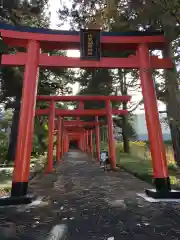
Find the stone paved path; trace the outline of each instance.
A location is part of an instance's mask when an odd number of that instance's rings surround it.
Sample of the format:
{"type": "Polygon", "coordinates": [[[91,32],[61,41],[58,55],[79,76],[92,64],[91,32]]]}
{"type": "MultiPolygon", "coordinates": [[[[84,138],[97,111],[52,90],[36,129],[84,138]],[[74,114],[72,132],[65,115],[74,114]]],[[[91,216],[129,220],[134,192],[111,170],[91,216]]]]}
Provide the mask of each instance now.
{"type": "Polygon", "coordinates": [[[36,240],[45,238],[54,225],[61,224],[66,224],[68,228],[67,240],[106,240],[112,236],[116,240],[124,240],[128,239],[133,240],[157,240],[161,239],[166,240],[176,240],[180,239],[180,204],[148,203],[135,194],[143,191],[143,189],[150,186],[123,171],[117,172],[105,172],[94,162],[83,153],[71,151],[65,159],[63,164],[58,165],[56,171],[52,174],[40,176],[33,180],[30,186],[30,192],[35,192],[38,196],[42,196],[41,200],[37,205],[6,208],[0,208],[0,223],[9,222],[16,223],[16,237],[12,239],[17,239],[36,240]]]}

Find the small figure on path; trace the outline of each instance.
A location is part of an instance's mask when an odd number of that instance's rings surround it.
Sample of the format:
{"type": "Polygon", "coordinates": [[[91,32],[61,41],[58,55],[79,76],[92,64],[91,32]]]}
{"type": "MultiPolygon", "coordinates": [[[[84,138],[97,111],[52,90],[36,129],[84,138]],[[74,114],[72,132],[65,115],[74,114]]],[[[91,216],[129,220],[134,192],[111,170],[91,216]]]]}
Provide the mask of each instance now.
{"type": "Polygon", "coordinates": [[[101,152],[101,153],[100,157],[101,155],[100,160],[100,167],[105,169],[104,170],[104,171],[108,170],[108,166],[110,166],[110,161],[108,156],[108,152],[106,151],[101,152]]]}

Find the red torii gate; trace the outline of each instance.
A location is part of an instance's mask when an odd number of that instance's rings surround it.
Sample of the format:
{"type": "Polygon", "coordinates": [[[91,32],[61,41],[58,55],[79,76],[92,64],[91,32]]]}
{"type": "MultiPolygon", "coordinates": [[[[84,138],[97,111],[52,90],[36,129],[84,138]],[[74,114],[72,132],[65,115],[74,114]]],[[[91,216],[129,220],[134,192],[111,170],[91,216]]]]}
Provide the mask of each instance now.
{"type": "MultiPolygon", "coordinates": [[[[66,143],[67,145],[67,150],[69,150],[69,142],[72,140],[78,140],[78,143],[79,149],[83,150],[81,151],[86,151],[92,154],[93,156],[93,130],[95,129],[87,130],[82,128],[76,129],[72,127],[69,129],[71,130],[67,129],[68,137],[68,142],[66,143]],[[86,143],[85,144],[84,147],[82,147],[82,142],[86,143]],[[89,136],[90,138],[90,144],[89,141],[89,136]]],[[[100,152],[100,149],[99,150],[100,152]]]]}
{"type": "Polygon", "coordinates": [[[106,32],[101,34],[100,41],[102,49],[110,50],[114,51],[131,50],[136,53],[126,58],[100,58],[100,60],[84,60],[76,58],[70,58],[62,56],[51,56],[40,52],[40,49],[46,50],[63,49],[80,49],[80,32],[61,31],[46,29],[31,28],[19,26],[12,26],[5,24],[0,24],[0,31],[3,41],[12,47],[24,47],[28,52],[18,52],[13,55],[5,54],[2,55],[1,64],[5,66],[25,66],[24,80],[23,85],[22,99],[18,132],[18,137],[15,161],[15,169],[20,168],[19,172],[14,171],[12,185],[11,198],[1,199],[0,204],[18,203],[21,202],[26,203],[32,201],[26,196],[28,184],[29,165],[31,154],[31,150],[35,110],[38,79],[38,67],[48,68],[58,67],[106,68],[117,68],[140,69],[140,77],[144,102],[147,125],[151,151],[154,175],[153,175],[156,191],[146,190],[147,194],[154,197],[179,197],[179,193],[171,191],[164,145],[159,118],[155,91],[153,81],[151,74],[151,69],[155,68],[159,69],[174,68],[171,59],[165,58],[160,59],[149,54],[149,50],[162,49],[166,46],[167,42],[162,32],[154,32],[110,33],[106,32]],[[24,167],[22,171],[22,164],[24,167]]]}
{"type": "MultiPolygon", "coordinates": [[[[63,149],[64,149],[64,145],[68,145],[65,149],[69,150],[69,142],[72,140],[77,140],[79,149],[83,151],[87,150],[87,145],[85,148],[85,144],[83,147],[83,143],[86,143],[87,139],[87,136],[85,139],[85,135],[87,131],[84,127],[95,127],[96,133],[96,142],[97,160],[100,161],[100,141],[100,137],[99,126],[103,125],[103,123],[101,122],[86,122],[74,120],[75,121],[63,121],[63,130],[62,128],[58,128],[59,124],[57,120],[55,121],[55,125],[56,127],[57,124],[57,128],[55,127],[54,133],[54,135],[57,135],[56,152],[56,161],[59,162],[61,158],[62,158],[64,153],[63,149]],[[68,144],[67,142],[67,138],[66,140],[65,138],[63,142],[63,135],[64,131],[67,132],[68,136],[68,144]]],[[[48,154],[48,167],[47,172],[51,172],[52,170],[52,162],[53,156],[48,154]]],[[[52,148],[51,139],[48,142],[48,152],[52,153],[51,148],[52,148]]],[[[92,149],[92,134],[90,139],[91,141],[91,151],[92,149]]],[[[62,121],[62,119],[59,120],[62,121]]],[[[93,129],[89,130],[92,131],[92,130],[93,129]]]]}
{"type": "MultiPolygon", "coordinates": [[[[77,129],[78,128],[82,128],[87,126],[90,127],[95,127],[96,145],[96,156],[98,161],[100,162],[100,126],[104,125],[104,123],[98,121],[98,117],[96,117],[96,121],[92,122],[86,122],[78,120],[63,121],[63,126],[69,130],[72,131],[72,128],[75,127],[73,134],[77,129]]],[[[55,135],[57,135],[56,155],[56,160],[59,161],[62,156],[61,152],[62,150],[61,141],[62,137],[62,133],[59,127],[58,127],[60,123],[58,122],[62,120],[63,119],[59,119],[55,121],[55,132],[54,130],[55,135]]],[[[81,139],[79,139],[78,146],[82,151],[84,151],[88,148],[86,146],[86,149],[84,144],[86,141],[85,142],[84,132],[83,135],[81,139]]],[[[73,136],[72,135],[69,137],[69,141],[74,140],[78,140],[73,136]]]]}
{"type": "MultiPolygon", "coordinates": [[[[92,116],[96,117],[101,116],[107,116],[108,128],[108,135],[109,143],[108,141],[109,149],[109,155],[111,162],[112,169],[116,169],[116,156],[114,143],[113,128],[113,123],[112,114],[116,114],[121,115],[128,114],[127,110],[112,109],[111,101],[123,101],[127,102],[132,98],[129,96],[37,96],[37,101],[50,101],[50,107],[46,109],[36,109],[36,115],[49,115],[49,136],[48,141],[49,139],[48,148],[48,167],[47,172],[51,172],[53,168],[53,138],[55,126],[55,117],[58,116],[64,117],[62,116],[92,116]],[[81,109],[72,110],[56,109],[55,106],[55,102],[59,102],[67,101],[71,102],[76,101],[80,101],[81,109]],[[106,105],[106,109],[83,109],[84,101],[105,101],[106,105]]],[[[98,160],[100,157],[100,146],[98,142],[97,146],[98,160]]],[[[96,140],[99,141],[99,137],[98,128],[96,128],[97,138],[96,140]]],[[[60,133],[58,133],[58,145],[61,140],[63,136],[59,137],[60,133]]],[[[58,152],[61,146],[57,146],[57,150],[58,152]]],[[[68,145],[66,138],[66,146],[68,145]]],[[[57,155],[59,159],[59,152],[57,155]]],[[[99,122],[96,122],[96,126],[97,124],[99,122]]],[[[68,147],[66,147],[67,151],[68,147]]],[[[98,121],[98,119],[95,120],[98,121]]],[[[64,124],[63,125],[65,128],[64,124]]]]}
{"type": "MultiPolygon", "coordinates": [[[[68,121],[65,122],[64,121],[64,126],[65,128],[68,132],[68,137],[69,141],[74,140],[78,140],[78,144],[79,149],[80,149],[83,151],[88,148],[83,148],[83,141],[85,144],[86,140],[84,135],[86,132],[90,132],[90,141],[90,142],[92,146],[92,132],[90,131],[94,131],[95,129],[96,145],[96,156],[98,161],[100,162],[100,134],[99,127],[103,125],[105,123],[101,122],[85,122],[81,121],[81,123],[77,120],[73,121],[69,121],[70,122],[68,125],[68,121]],[[92,129],[85,129],[85,127],[89,127],[92,129]],[[78,139],[75,137],[75,136],[78,136],[78,139]],[[67,122],[67,125],[66,123],[67,122]]],[[[57,134],[57,130],[55,130],[55,134],[57,134]]],[[[92,147],[90,147],[91,149],[92,150],[92,147]]],[[[92,153],[92,151],[90,152],[92,153]]],[[[58,142],[57,143],[58,145],[58,142]]]]}

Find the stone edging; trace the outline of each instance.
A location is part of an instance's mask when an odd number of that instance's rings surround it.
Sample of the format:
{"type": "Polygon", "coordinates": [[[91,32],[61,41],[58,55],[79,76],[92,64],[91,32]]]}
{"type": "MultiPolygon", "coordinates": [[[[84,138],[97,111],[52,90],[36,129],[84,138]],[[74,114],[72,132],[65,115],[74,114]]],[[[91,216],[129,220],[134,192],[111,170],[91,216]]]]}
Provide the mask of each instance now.
{"type": "Polygon", "coordinates": [[[66,225],[64,224],[61,224],[54,226],[51,231],[49,235],[45,240],[65,240],[67,235],[68,229],[66,225]]]}

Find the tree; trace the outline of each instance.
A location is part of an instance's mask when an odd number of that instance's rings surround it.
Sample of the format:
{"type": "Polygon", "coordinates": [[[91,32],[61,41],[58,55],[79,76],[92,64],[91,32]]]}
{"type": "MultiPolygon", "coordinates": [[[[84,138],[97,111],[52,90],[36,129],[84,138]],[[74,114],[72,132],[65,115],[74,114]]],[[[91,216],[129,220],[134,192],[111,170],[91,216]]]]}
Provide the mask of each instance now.
{"type": "MultiPolygon", "coordinates": [[[[180,121],[179,96],[180,94],[178,85],[179,85],[178,71],[176,68],[176,64],[180,62],[180,54],[179,50],[180,36],[179,26],[180,22],[180,2],[177,0],[129,0],[131,1],[122,0],[92,1],[84,1],[74,0],[71,10],[64,6],[60,9],[60,19],[62,20],[69,19],[72,29],[77,30],[83,27],[89,27],[97,25],[104,30],[117,31],[126,31],[133,30],[150,31],[163,30],[169,42],[163,52],[165,57],[171,57],[174,61],[174,68],[171,70],[164,70],[164,76],[161,75],[159,71],[153,71],[153,77],[156,81],[156,87],[157,97],[167,105],[167,112],[171,133],[175,155],[175,158],[178,164],[180,164],[180,150],[179,146],[180,142],[180,121]]],[[[135,71],[130,72],[137,78],[132,82],[138,85],[139,74],[135,71]]],[[[87,88],[87,79],[84,77],[83,84],[83,90],[86,94],[87,88]]],[[[138,106],[139,102],[135,104],[135,108],[138,106]]],[[[95,91],[98,91],[96,87],[95,91]]]]}
{"type": "Polygon", "coordinates": [[[133,20],[134,22],[145,29],[151,29],[156,30],[158,29],[163,30],[167,38],[168,42],[166,46],[163,51],[163,56],[172,58],[174,64],[174,68],[169,70],[165,70],[164,73],[165,84],[161,89],[157,92],[161,99],[166,105],[167,109],[167,113],[172,139],[173,149],[174,147],[175,158],[178,165],[180,165],[180,150],[179,146],[180,142],[180,118],[179,91],[179,79],[178,72],[176,66],[179,62],[180,56],[178,49],[180,45],[180,32],[179,28],[180,20],[180,2],[176,0],[169,1],[167,0],[159,0],[147,1],[135,0],[130,2],[131,15],[132,11],[136,17],[133,20]]]}
{"type": "MultiPolygon", "coordinates": [[[[178,49],[180,45],[180,33],[179,28],[180,20],[179,16],[180,12],[180,2],[176,0],[172,1],[164,0],[153,0],[151,1],[134,0],[130,1],[114,1],[114,4],[120,4],[122,8],[119,12],[120,12],[122,17],[122,12],[124,11],[126,17],[126,23],[135,28],[150,31],[163,30],[166,36],[168,43],[163,52],[164,57],[169,57],[173,59],[174,63],[174,68],[170,70],[165,70],[164,73],[165,82],[164,86],[159,89],[158,93],[163,99],[166,104],[167,108],[167,112],[171,133],[176,162],[180,165],[180,150],[179,146],[180,142],[180,134],[179,93],[179,80],[176,67],[176,64],[179,63],[180,55],[178,49]]],[[[118,25],[116,25],[117,15],[115,16],[113,24],[118,27],[118,25]]],[[[154,71],[153,76],[157,77],[157,71],[154,71]]],[[[111,8],[115,10],[115,6],[111,8]]]]}
{"type": "MultiPolygon", "coordinates": [[[[125,153],[129,153],[130,152],[130,148],[129,144],[127,131],[128,127],[128,120],[127,116],[122,116],[122,132],[124,147],[124,151],[125,153]]],[[[119,69],[118,74],[119,72],[119,76],[121,80],[120,88],[122,96],[123,95],[128,95],[127,84],[126,72],[122,70],[119,69]]],[[[127,110],[128,109],[127,104],[126,102],[123,102],[123,110],[127,110]]]]}
{"type": "Polygon", "coordinates": [[[43,7],[44,9],[44,5],[48,3],[48,0],[1,0],[1,15],[4,17],[9,15],[11,18],[11,20],[15,21],[20,18],[20,15],[26,13],[26,15],[36,15],[41,14],[42,10],[43,7]]]}
{"type": "MultiPolygon", "coordinates": [[[[14,109],[13,119],[12,123],[8,153],[7,157],[9,161],[13,159],[15,153],[18,128],[17,128],[19,120],[20,106],[22,90],[23,73],[24,69],[22,68],[13,68],[1,67],[1,80],[1,104],[3,103],[6,109],[10,108],[14,109]]],[[[48,26],[48,17],[44,13],[45,6],[47,1],[43,0],[41,2],[42,6],[41,11],[34,15],[29,15],[29,9],[27,13],[27,6],[26,1],[22,2],[21,6],[21,17],[17,9],[17,1],[10,1],[3,1],[3,7],[0,12],[2,22],[3,21],[14,25],[24,25],[28,24],[30,26],[36,26],[40,25],[46,27],[48,26]]],[[[18,49],[10,49],[1,41],[0,45],[1,49],[1,53],[8,53],[17,51],[18,49]]]]}
{"type": "Polygon", "coordinates": [[[9,129],[11,125],[12,121],[12,112],[13,111],[9,110],[5,112],[2,111],[1,113],[0,122],[0,163],[4,163],[6,158],[6,154],[8,147],[9,135],[8,137],[9,133],[9,129]]]}
{"type": "MultiPolygon", "coordinates": [[[[24,68],[10,68],[3,67],[1,70],[0,86],[1,88],[0,103],[5,105],[6,110],[10,108],[14,109],[10,138],[8,153],[7,157],[9,161],[14,159],[17,137],[20,108],[22,89],[22,85],[24,72],[24,68]]],[[[0,12],[2,21],[15,25],[26,25],[36,27],[49,27],[49,16],[46,11],[47,5],[48,0],[36,1],[40,4],[39,12],[32,12],[31,10],[36,5],[27,5],[26,0],[17,8],[12,5],[1,9],[2,11],[0,12]]],[[[38,94],[50,95],[57,94],[68,94],[72,92],[72,88],[68,85],[73,81],[72,76],[72,71],[63,69],[54,70],[40,69],[39,80],[38,94]]],[[[46,123],[41,124],[36,119],[35,123],[35,135],[43,149],[43,144],[41,131],[38,130],[45,128],[46,123]],[[39,123],[39,127],[36,127],[38,125],[39,123]]],[[[18,48],[16,49],[12,48],[12,49],[5,45],[3,41],[0,41],[0,47],[1,53],[12,53],[21,50],[18,48]]],[[[61,55],[65,52],[54,52],[49,53],[52,54],[56,54],[61,55]]],[[[8,1],[3,2],[8,4],[8,1]]]]}

